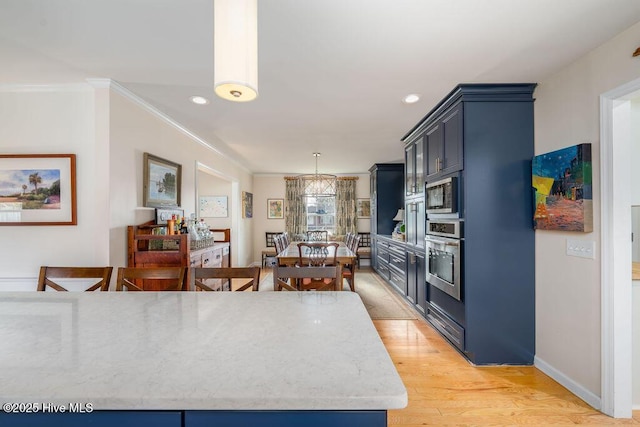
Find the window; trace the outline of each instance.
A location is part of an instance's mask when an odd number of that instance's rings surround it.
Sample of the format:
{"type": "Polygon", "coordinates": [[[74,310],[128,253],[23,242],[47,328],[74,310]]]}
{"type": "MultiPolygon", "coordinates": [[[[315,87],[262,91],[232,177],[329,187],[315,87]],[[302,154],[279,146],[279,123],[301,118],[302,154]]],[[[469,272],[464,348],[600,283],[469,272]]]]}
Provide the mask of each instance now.
{"type": "Polygon", "coordinates": [[[304,197],[307,216],[307,230],[327,230],[330,235],[335,233],[335,219],[336,215],[335,202],[335,197],[304,197]]]}

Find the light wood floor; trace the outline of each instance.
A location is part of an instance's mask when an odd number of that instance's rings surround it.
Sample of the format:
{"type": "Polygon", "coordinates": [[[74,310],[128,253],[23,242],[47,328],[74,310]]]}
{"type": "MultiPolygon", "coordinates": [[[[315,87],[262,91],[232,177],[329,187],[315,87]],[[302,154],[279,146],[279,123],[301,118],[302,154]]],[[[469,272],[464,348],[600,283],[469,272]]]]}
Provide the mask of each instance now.
{"type": "Polygon", "coordinates": [[[640,425],[640,411],[635,411],[633,419],[613,419],[593,409],[563,387],[534,367],[473,367],[423,320],[375,320],[374,323],[408,391],[409,403],[406,409],[388,411],[388,426],[410,427],[427,425],[444,426],[572,426],[578,424],[596,426],[615,424],[640,425]]]}
{"type": "MultiPolygon", "coordinates": [[[[406,409],[388,411],[388,426],[410,427],[425,426],[573,426],[577,424],[599,426],[619,424],[640,425],[640,411],[634,411],[634,419],[613,419],[593,409],[566,389],[534,367],[473,367],[423,319],[415,320],[374,320],[374,324],[408,391],[409,403],[406,409]]],[[[262,269],[262,278],[272,269],[262,269]]]]}

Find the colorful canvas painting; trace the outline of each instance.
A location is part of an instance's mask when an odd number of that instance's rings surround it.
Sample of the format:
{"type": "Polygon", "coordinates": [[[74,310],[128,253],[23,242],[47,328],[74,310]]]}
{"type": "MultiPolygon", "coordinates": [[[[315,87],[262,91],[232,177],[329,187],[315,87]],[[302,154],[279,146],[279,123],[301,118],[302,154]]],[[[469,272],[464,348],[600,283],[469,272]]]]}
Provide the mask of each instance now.
{"type": "Polygon", "coordinates": [[[591,152],[591,144],[584,143],[534,157],[532,165],[532,183],[535,193],[534,229],[542,230],[554,230],[588,232],[593,231],[592,167],[591,152]]]}

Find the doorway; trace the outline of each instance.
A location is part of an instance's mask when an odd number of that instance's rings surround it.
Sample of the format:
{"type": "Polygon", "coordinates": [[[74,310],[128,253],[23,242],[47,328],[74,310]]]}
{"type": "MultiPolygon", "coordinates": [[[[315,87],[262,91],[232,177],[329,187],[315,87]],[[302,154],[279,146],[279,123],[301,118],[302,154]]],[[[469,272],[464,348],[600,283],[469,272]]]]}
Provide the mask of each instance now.
{"type": "MultiPolygon", "coordinates": [[[[240,198],[239,185],[238,181],[233,179],[210,167],[200,162],[196,162],[196,167],[195,186],[196,190],[195,197],[196,215],[198,219],[203,218],[209,227],[215,229],[222,229],[229,228],[233,230],[238,230],[238,226],[240,214],[240,198]],[[222,211],[212,214],[203,214],[212,216],[202,216],[204,211],[201,208],[201,197],[213,197],[217,198],[226,202],[226,212],[222,211]]],[[[238,233],[231,232],[231,248],[239,248],[239,238],[238,233]]],[[[238,256],[237,251],[231,258],[231,265],[237,264],[238,256]]]]}
{"type": "Polygon", "coordinates": [[[631,239],[631,160],[630,113],[629,99],[640,96],[640,79],[637,79],[600,96],[601,127],[601,139],[600,150],[602,238],[601,259],[602,274],[601,278],[602,314],[602,374],[601,409],[605,414],[619,418],[630,418],[632,414],[633,379],[632,358],[633,341],[632,336],[632,297],[633,293],[631,275],[632,250],[631,239]]]}

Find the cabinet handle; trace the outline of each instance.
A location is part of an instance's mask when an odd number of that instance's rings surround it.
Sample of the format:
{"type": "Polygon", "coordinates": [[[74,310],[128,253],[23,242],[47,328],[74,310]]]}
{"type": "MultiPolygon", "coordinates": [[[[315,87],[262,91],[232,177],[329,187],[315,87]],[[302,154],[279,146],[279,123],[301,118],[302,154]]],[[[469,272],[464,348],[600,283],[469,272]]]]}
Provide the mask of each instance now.
{"type": "Polygon", "coordinates": [[[410,264],[415,264],[416,262],[416,255],[411,253],[409,254],[410,264]]]}

